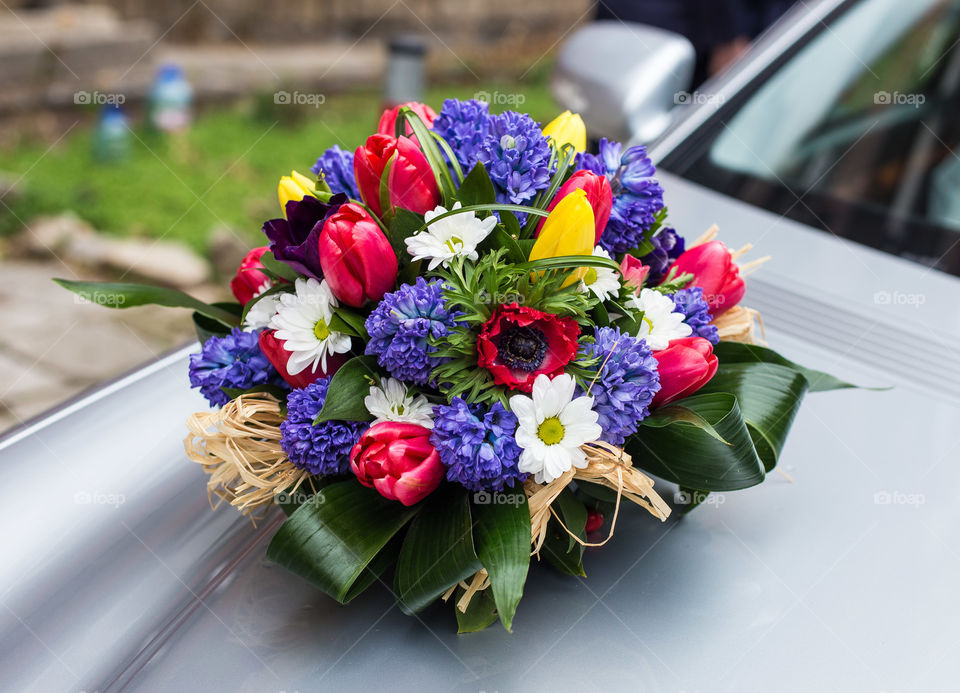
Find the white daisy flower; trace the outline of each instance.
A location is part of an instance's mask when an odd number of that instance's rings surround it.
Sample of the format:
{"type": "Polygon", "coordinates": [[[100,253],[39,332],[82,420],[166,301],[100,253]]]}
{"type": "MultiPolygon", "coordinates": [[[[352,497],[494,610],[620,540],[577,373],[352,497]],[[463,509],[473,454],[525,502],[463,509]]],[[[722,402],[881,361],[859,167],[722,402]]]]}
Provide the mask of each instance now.
{"type": "MultiPolygon", "coordinates": [[[[256,300],[247,312],[243,322],[243,331],[255,331],[268,326],[271,320],[276,313],[280,303],[280,294],[272,294],[272,295],[256,300]]],[[[257,297],[263,292],[259,291],[257,297]]],[[[269,288],[266,284],[264,288],[269,288]]]]}
{"type": "MultiPolygon", "coordinates": [[[[491,215],[484,219],[478,219],[475,213],[471,211],[444,218],[430,225],[423,231],[405,239],[408,252],[412,255],[414,260],[430,259],[428,270],[432,270],[440,265],[447,266],[453,257],[464,256],[471,260],[478,260],[477,247],[489,234],[497,224],[496,216],[491,215]]],[[[424,216],[426,223],[449,210],[438,205],[434,210],[426,212],[424,216]]],[[[453,205],[454,210],[461,208],[462,204],[458,202],[453,205]]]]}
{"type": "Polygon", "coordinates": [[[350,336],[328,329],[333,316],[333,310],[338,304],[325,280],[320,282],[313,278],[298,278],[295,283],[295,293],[281,293],[276,313],[269,323],[269,327],[276,330],[276,338],[285,342],[284,348],[291,353],[287,365],[289,375],[296,375],[309,367],[312,372],[316,372],[318,364],[325,372],[327,356],[349,351],[351,344],[350,336]]]}
{"type": "Polygon", "coordinates": [[[397,421],[413,423],[433,430],[433,408],[424,395],[411,396],[406,385],[393,378],[381,378],[379,386],[373,385],[364,400],[367,410],[375,417],[374,424],[389,421],[397,421]]]}
{"type": "Polygon", "coordinates": [[[509,401],[511,409],[518,419],[518,426],[515,435],[516,442],[522,449],[518,465],[519,471],[533,474],[537,483],[547,483],[561,476],[572,467],[583,468],[587,463],[581,445],[597,440],[602,434],[597,412],[593,411],[593,398],[589,396],[574,397],[575,381],[571,375],[561,374],[551,379],[542,373],[535,379],[531,395],[513,395],[509,401]]]}
{"type": "Polygon", "coordinates": [[[686,316],[681,312],[677,312],[673,300],[669,297],[653,289],[643,288],[638,296],[629,299],[627,304],[643,312],[640,329],[635,337],[644,338],[651,350],[656,351],[667,348],[671,340],[687,337],[692,334],[692,327],[685,323],[686,316]]]}
{"type": "MultiPolygon", "coordinates": [[[[620,288],[619,272],[609,268],[589,267],[580,283],[580,291],[593,293],[602,301],[617,295],[620,288]]],[[[600,246],[596,246],[593,252],[593,256],[611,259],[609,253],[600,246]]]]}

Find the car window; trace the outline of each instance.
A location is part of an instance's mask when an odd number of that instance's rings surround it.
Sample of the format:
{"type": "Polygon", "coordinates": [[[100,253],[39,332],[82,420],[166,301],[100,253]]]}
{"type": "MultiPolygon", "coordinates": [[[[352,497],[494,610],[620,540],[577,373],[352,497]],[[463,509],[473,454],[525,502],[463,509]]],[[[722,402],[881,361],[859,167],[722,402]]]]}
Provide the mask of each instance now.
{"type": "Polygon", "coordinates": [[[722,108],[691,148],[679,149],[662,163],[666,169],[736,197],[842,236],[960,275],[960,110],[960,0],[865,0],[825,26],[768,77],[722,108]]]}

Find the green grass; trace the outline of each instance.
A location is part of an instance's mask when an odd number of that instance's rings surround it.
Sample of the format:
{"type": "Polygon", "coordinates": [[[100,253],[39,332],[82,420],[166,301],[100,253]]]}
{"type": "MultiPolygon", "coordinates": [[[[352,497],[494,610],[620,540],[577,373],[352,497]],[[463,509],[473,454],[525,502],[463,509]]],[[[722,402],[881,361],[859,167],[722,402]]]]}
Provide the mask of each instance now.
{"type": "MultiPolygon", "coordinates": [[[[0,234],[14,233],[36,216],[71,210],[100,230],[116,234],[179,239],[204,252],[211,230],[224,223],[257,244],[262,222],[281,213],[275,194],[279,177],[295,168],[305,173],[325,149],[334,144],[354,150],[375,130],[379,112],[379,92],[332,93],[319,108],[273,105],[271,94],[256,98],[246,105],[204,113],[186,134],[171,139],[146,130],[134,121],[129,154],[124,160],[104,164],[94,159],[91,130],[79,126],[49,151],[46,143],[22,142],[0,156],[0,170],[20,180],[21,193],[0,206],[0,234]]],[[[491,107],[495,112],[511,106],[527,112],[544,123],[556,114],[544,78],[531,85],[484,85],[484,92],[522,95],[524,102],[491,107]]],[[[431,88],[425,100],[438,109],[445,97],[469,98],[479,90],[474,86],[431,88]]]]}

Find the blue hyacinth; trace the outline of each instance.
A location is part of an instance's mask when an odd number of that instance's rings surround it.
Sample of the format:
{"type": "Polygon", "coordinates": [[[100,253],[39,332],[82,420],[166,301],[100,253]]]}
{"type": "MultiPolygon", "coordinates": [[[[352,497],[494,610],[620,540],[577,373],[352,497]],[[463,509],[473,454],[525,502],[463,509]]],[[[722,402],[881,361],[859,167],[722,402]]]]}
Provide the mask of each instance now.
{"type": "Polygon", "coordinates": [[[719,342],[718,328],[710,323],[713,318],[710,312],[709,307],[703,296],[703,289],[698,286],[677,291],[671,296],[677,311],[686,315],[685,322],[693,328],[693,335],[706,339],[715,345],[719,342]]]}
{"type": "Polygon", "coordinates": [[[636,432],[641,421],[649,415],[649,406],[660,387],[657,362],[645,340],[622,333],[618,328],[602,327],[595,330],[595,343],[581,347],[581,357],[598,357],[599,375],[590,387],[589,394],[595,399],[593,408],[599,415],[598,422],[603,430],[601,439],[614,445],[622,445],[627,437],[636,432]]]}
{"type": "Polygon", "coordinates": [[[367,319],[365,325],[370,338],[365,351],[366,355],[376,355],[379,364],[394,377],[402,381],[423,386],[429,382],[431,371],[443,361],[431,355],[436,349],[428,343],[428,337],[439,338],[447,335],[461,313],[448,311],[443,296],[442,284],[438,279],[429,283],[422,277],[417,277],[415,284],[402,284],[397,291],[386,294],[367,319]]]}
{"type": "Polygon", "coordinates": [[[514,482],[526,480],[527,474],[519,472],[517,466],[521,451],[514,438],[517,422],[517,417],[498,402],[488,409],[478,404],[469,404],[459,397],[455,397],[450,404],[434,407],[434,428],[430,439],[445,467],[447,480],[458,483],[473,491],[493,490],[500,491],[506,486],[513,486],[514,482]]]}
{"type": "Polygon", "coordinates": [[[576,166],[607,177],[610,182],[614,198],[609,222],[599,244],[611,254],[623,253],[638,246],[655,221],[656,215],[663,207],[663,189],[654,177],[656,170],[644,146],[634,146],[623,151],[622,144],[604,139],[599,142],[598,154],[581,153],[576,160],[576,166]]]}
{"type": "Polygon", "coordinates": [[[265,384],[286,386],[282,379],[259,348],[257,332],[243,332],[240,328],[233,328],[228,335],[222,337],[212,336],[202,345],[201,352],[190,355],[189,376],[191,387],[198,389],[212,406],[222,406],[232,399],[220,388],[224,387],[242,390],[265,384]]]}
{"type": "Polygon", "coordinates": [[[542,190],[548,187],[555,168],[551,163],[551,151],[550,146],[539,125],[530,116],[512,111],[507,111],[489,119],[489,130],[481,142],[476,159],[483,163],[496,189],[496,198],[499,203],[527,204],[542,190]]]}
{"type": "Polygon", "coordinates": [[[350,473],[349,453],[369,424],[349,421],[327,421],[314,425],[314,420],[323,407],[330,378],[321,378],[304,388],[293,390],[287,395],[287,419],[280,425],[281,435],[281,447],[295,466],[317,475],[333,475],[350,473]]]}
{"type": "Polygon", "coordinates": [[[322,172],[326,183],[333,193],[345,193],[352,199],[361,199],[356,184],[353,164],[354,156],[353,152],[342,150],[338,145],[333,145],[320,156],[315,165],[311,167],[310,171],[319,176],[322,172]]]}
{"type": "Polygon", "coordinates": [[[440,112],[431,128],[449,144],[462,168],[467,172],[475,165],[480,147],[490,128],[490,118],[488,104],[482,101],[472,100],[462,101],[455,99],[446,99],[440,112]]]}

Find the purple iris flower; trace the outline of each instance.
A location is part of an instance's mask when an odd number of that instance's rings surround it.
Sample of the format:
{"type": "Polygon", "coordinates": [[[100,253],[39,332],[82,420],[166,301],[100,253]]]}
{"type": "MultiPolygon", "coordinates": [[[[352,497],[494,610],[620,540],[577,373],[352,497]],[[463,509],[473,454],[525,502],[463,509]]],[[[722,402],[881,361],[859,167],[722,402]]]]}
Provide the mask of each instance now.
{"type": "Polygon", "coordinates": [[[270,248],[277,260],[285,263],[299,274],[317,279],[323,278],[319,256],[319,237],[326,219],[337,211],[342,204],[349,202],[346,194],[340,193],[332,197],[328,204],[308,194],[301,201],[290,200],[285,205],[286,218],[273,219],[266,222],[262,230],[270,241],[270,248]]]}

